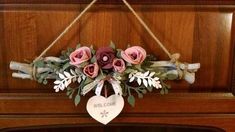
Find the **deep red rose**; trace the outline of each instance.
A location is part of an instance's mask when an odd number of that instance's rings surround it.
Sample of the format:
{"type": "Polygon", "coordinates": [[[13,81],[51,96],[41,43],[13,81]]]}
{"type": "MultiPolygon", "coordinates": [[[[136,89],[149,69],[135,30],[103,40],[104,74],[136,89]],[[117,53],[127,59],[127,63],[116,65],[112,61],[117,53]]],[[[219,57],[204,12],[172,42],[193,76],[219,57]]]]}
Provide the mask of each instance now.
{"type": "Polygon", "coordinates": [[[102,69],[111,69],[113,67],[112,62],[113,64],[113,60],[115,57],[115,53],[113,49],[109,47],[101,47],[103,48],[99,48],[96,53],[96,58],[99,65],[102,69]]]}

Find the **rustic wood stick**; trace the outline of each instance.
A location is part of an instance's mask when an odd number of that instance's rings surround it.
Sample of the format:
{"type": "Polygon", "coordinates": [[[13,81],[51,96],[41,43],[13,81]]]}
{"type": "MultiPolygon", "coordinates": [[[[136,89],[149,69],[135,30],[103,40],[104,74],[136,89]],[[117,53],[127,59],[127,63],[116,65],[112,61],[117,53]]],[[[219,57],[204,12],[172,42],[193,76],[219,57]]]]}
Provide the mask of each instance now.
{"type": "Polygon", "coordinates": [[[63,60],[58,57],[48,56],[50,57],[46,57],[42,59],[45,61],[49,61],[54,62],[63,63],[69,59],[63,60]]]}
{"type": "Polygon", "coordinates": [[[28,74],[20,73],[12,73],[12,77],[16,78],[25,79],[32,79],[32,76],[28,74]]]}
{"type": "MultiPolygon", "coordinates": [[[[22,73],[31,75],[32,73],[32,66],[30,64],[17,62],[13,61],[11,61],[10,64],[10,68],[11,70],[15,70],[22,73]]],[[[53,70],[49,68],[44,67],[46,68],[37,68],[37,73],[41,73],[51,71],[53,70]]]]}
{"type": "Polygon", "coordinates": [[[22,72],[26,74],[31,74],[32,72],[32,66],[30,66],[30,64],[23,63],[12,61],[10,63],[10,69],[12,70],[16,70],[20,72],[22,72]]]}

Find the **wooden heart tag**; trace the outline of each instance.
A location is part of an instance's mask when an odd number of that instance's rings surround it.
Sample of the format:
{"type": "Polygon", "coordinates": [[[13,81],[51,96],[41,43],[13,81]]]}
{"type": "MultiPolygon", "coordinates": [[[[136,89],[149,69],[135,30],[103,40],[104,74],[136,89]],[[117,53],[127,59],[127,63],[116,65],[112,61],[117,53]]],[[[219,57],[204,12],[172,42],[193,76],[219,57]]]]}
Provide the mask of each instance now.
{"type": "Polygon", "coordinates": [[[86,106],[87,110],[91,117],[98,121],[99,122],[105,125],[109,123],[112,120],[119,115],[122,110],[124,106],[124,100],[122,96],[118,95],[112,95],[107,98],[106,98],[102,96],[94,96],[89,99],[86,106]]]}

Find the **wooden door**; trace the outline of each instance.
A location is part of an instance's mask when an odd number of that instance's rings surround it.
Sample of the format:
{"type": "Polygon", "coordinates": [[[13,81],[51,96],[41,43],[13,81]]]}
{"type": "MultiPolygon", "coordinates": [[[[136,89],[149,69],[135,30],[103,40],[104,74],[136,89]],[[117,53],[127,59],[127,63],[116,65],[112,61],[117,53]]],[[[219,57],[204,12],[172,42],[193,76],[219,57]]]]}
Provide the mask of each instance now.
{"type": "MultiPolygon", "coordinates": [[[[169,82],[172,86],[169,94],[162,96],[156,89],[154,93],[145,95],[143,99],[136,100],[136,106],[134,109],[126,103],[124,110],[119,117],[112,121],[109,125],[137,124],[162,124],[196,126],[205,126],[221,128],[227,131],[235,131],[235,118],[234,114],[235,110],[235,99],[233,95],[235,92],[235,66],[234,55],[235,43],[234,39],[235,27],[234,14],[235,8],[233,0],[226,0],[222,1],[212,0],[203,1],[189,0],[178,1],[178,0],[171,1],[159,0],[159,1],[147,0],[143,1],[137,0],[131,3],[135,9],[158,37],[172,53],[177,52],[181,54],[181,61],[192,62],[201,62],[201,67],[196,76],[196,82],[192,86],[183,81],[169,82]]],[[[85,105],[89,97],[82,98],[82,102],[79,106],[75,107],[72,101],[68,99],[64,93],[54,93],[52,82],[45,86],[33,81],[17,79],[11,77],[12,72],[8,67],[11,60],[20,61],[28,60],[31,61],[45,49],[57,36],[84,8],[88,1],[64,0],[0,0],[0,43],[0,128],[5,128],[39,126],[68,125],[90,126],[97,125],[97,122],[90,118],[85,109],[85,105]]],[[[69,47],[73,47],[79,43],[86,45],[92,44],[96,47],[107,46],[111,40],[120,48],[126,48],[126,44],[137,45],[143,46],[150,53],[154,53],[161,61],[168,57],[164,54],[125,6],[116,0],[101,0],[93,7],[83,17],[57,44],[47,55],[59,55],[60,51],[69,47]]]]}

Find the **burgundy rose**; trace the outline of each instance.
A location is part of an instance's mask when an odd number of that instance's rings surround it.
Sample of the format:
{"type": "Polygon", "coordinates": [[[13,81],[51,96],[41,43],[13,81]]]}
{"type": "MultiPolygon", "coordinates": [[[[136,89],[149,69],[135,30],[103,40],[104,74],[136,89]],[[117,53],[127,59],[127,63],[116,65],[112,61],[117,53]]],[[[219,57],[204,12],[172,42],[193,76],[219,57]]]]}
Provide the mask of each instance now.
{"type": "Polygon", "coordinates": [[[115,57],[115,53],[113,49],[109,47],[102,47],[104,48],[99,48],[96,53],[96,58],[99,65],[102,69],[111,69],[113,67],[112,62],[113,64],[113,60],[115,57]]]}

